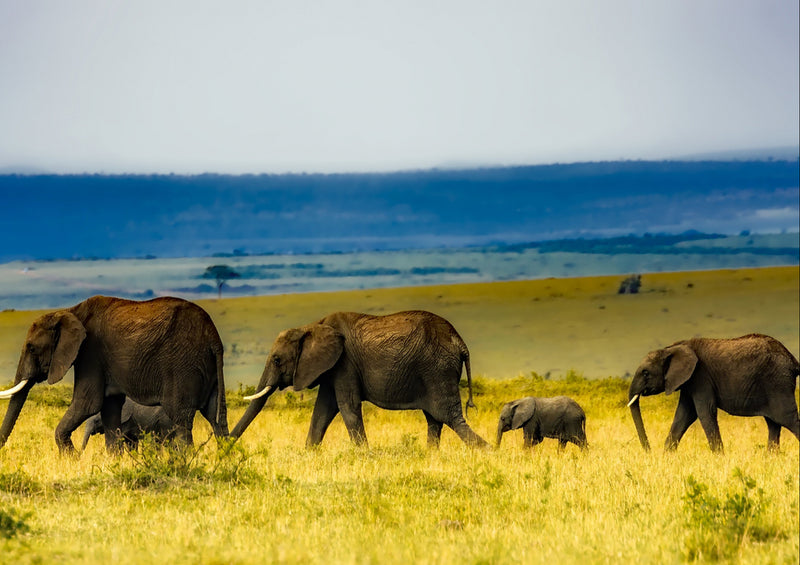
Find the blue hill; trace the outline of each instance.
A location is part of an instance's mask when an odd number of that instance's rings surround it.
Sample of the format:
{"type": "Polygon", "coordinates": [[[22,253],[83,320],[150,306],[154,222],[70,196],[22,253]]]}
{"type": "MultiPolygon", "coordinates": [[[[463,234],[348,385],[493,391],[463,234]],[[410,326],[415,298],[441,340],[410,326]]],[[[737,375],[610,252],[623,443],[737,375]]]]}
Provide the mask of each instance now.
{"type": "Polygon", "coordinates": [[[608,237],[649,233],[682,233],[691,229],[713,233],[797,231],[800,172],[798,161],[628,161],[464,170],[433,170],[382,174],[190,176],[162,175],[0,175],[0,242],[0,261],[76,257],[205,256],[217,253],[300,253],[519,243],[548,240],[608,237]]]}

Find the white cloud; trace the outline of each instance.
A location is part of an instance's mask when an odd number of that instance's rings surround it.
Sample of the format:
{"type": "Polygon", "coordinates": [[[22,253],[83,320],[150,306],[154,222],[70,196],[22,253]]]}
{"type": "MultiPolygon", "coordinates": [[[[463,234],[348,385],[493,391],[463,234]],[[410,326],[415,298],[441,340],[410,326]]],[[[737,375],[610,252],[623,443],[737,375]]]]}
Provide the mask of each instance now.
{"type": "Polygon", "coordinates": [[[759,220],[778,221],[797,221],[800,216],[800,212],[797,208],[783,207],[784,208],[763,209],[755,210],[754,217],[759,220]]]}

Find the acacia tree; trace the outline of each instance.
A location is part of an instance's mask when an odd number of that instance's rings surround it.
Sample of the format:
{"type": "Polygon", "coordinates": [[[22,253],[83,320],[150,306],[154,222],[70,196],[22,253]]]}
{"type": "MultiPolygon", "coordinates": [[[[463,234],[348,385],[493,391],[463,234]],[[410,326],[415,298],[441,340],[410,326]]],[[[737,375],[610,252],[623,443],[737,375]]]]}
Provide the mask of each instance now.
{"type": "Polygon", "coordinates": [[[235,278],[239,278],[241,275],[227,265],[214,265],[206,268],[203,278],[212,279],[216,280],[218,295],[218,299],[221,298],[221,290],[226,281],[235,278]]]}

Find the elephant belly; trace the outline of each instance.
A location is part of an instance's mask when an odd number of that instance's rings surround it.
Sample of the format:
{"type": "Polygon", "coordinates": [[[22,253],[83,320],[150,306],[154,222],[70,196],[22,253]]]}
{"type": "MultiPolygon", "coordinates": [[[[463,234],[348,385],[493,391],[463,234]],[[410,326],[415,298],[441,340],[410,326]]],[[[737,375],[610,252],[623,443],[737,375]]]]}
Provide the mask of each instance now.
{"type": "Polygon", "coordinates": [[[769,396],[762,387],[754,386],[743,391],[726,393],[726,391],[720,391],[718,402],[718,407],[722,410],[731,415],[738,416],[753,416],[762,415],[769,403],[769,396]]]}
{"type": "Polygon", "coordinates": [[[426,395],[426,387],[420,379],[411,378],[401,373],[399,374],[391,374],[385,377],[366,379],[362,384],[363,399],[368,401],[382,408],[392,410],[404,410],[424,408],[424,399],[426,395]]]}

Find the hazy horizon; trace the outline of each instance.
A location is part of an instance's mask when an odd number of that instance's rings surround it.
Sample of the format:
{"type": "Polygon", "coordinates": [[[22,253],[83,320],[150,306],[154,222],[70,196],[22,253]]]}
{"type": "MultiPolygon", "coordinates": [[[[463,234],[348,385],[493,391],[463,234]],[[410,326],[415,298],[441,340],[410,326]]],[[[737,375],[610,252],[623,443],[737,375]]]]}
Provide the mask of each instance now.
{"type": "Polygon", "coordinates": [[[0,0],[0,125],[0,171],[44,171],[53,173],[158,174],[221,174],[374,172],[615,160],[661,160],[696,154],[798,146],[800,64],[797,2],[755,3],[743,0],[712,4],[683,1],[542,3],[453,1],[366,4],[342,0],[320,4],[299,1],[283,4],[246,1],[228,4],[206,1],[111,3],[96,1],[0,0]]]}

